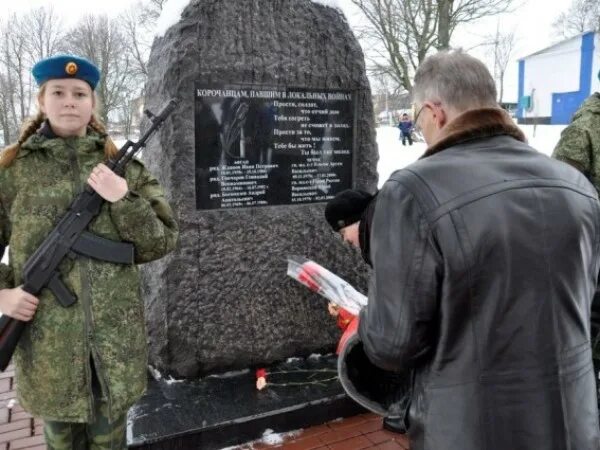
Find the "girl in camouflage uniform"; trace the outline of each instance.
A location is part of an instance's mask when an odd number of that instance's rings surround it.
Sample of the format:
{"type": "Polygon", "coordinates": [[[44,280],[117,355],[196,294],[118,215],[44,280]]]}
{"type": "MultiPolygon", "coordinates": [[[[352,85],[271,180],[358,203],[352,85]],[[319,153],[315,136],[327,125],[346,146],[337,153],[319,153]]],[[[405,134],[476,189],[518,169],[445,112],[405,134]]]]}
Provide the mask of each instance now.
{"type": "Polygon", "coordinates": [[[87,60],[72,56],[57,56],[42,61],[34,66],[33,73],[40,87],[38,98],[40,112],[25,125],[17,143],[6,148],[0,154],[0,247],[9,245],[10,265],[0,264],[0,312],[28,323],[13,358],[18,382],[17,396],[24,409],[45,420],[45,436],[49,449],[125,449],[126,411],[145,391],[147,355],[142,302],[139,291],[139,276],[137,265],[120,265],[84,258],[64,261],[60,268],[62,279],[79,300],[69,308],[62,307],[47,289],[37,298],[21,290],[23,265],[66,210],[71,201],[87,182],[106,201],[99,215],[89,226],[89,232],[114,241],[126,241],[135,245],[135,263],[149,262],[163,256],[175,248],[178,232],[174,216],[159,184],[139,161],[132,161],[122,179],[102,164],[118,151],[93,112],[96,102],[94,90],[100,75],[97,68],[87,60]]]}

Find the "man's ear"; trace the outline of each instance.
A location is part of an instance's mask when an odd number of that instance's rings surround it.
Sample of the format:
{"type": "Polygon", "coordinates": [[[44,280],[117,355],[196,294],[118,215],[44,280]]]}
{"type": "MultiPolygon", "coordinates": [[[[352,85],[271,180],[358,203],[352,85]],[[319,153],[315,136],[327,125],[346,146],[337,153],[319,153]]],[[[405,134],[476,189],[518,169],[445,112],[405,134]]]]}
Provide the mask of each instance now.
{"type": "Polygon", "coordinates": [[[445,110],[441,107],[440,107],[436,109],[435,114],[435,120],[438,128],[440,129],[444,127],[447,124],[448,120],[448,116],[445,110]]]}

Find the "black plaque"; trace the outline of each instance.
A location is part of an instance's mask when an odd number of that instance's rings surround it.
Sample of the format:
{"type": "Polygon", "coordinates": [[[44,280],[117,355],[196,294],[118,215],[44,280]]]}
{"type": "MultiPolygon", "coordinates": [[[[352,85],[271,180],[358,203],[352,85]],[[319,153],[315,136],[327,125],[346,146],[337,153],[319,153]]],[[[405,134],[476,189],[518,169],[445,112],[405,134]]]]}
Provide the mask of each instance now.
{"type": "Polygon", "coordinates": [[[339,90],[317,91],[300,88],[273,89],[237,86],[210,86],[196,85],[195,109],[196,209],[212,209],[323,202],[333,197],[336,193],[352,187],[354,102],[352,92],[339,90]]]}

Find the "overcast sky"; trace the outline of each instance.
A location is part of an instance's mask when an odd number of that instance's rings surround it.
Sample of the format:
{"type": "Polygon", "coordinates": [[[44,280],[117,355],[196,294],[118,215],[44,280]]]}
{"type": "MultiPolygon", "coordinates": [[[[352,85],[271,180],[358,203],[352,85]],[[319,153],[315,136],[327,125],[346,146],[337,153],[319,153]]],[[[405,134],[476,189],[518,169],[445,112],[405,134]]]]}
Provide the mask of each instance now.
{"type": "MultiPolygon", "coordinates": [[[[485,57],[486,50],[482,48],[474,48],[487,34],[495,32],[498,22],[502,29],[516,29],[518,41],[514,54],[514,60],[510,63],[509,71],[506,76],[505,88],[507,95],[516,101],[517,67],[517,59],[537,51],[558,41],[561,37],[553,36],[551,25],[560,13],[568,8],[570,0],[559,1],[539,0],[515,0],[515,5],[511,13],[479,21],[475,24],[458,30],[453,37],[452,45],[460,46],[481,58],[485,57]]],[[[104,13],[114,16],[135,4],[137,0],[103,0],[99,1],[77,0],[18,0],[9,2],[9,10],[3,4],[0,10],[0,18],[8,16],[8,11],[21,12],[26,11],[31,8],[52,4],[57,14],[63,18],[67,26],[76,22],[78,18],[87,13],[104,13]]],[[[337,4],[343,9],[351,25],[360,20],[360,15],[349,0],[336,0],[337,4]]],[[[2,3],[8,3],[10,0],[2,0],[2,3]]]]}

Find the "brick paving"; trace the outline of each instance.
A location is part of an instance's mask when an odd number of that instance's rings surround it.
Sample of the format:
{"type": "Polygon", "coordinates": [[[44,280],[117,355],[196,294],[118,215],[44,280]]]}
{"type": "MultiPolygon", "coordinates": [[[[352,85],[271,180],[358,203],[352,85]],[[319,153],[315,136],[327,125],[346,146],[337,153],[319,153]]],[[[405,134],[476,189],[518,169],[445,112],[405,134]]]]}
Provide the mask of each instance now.
{"type": "Polygon", "coordinates": [[[409,444],[406,436],[386,431],[382,427],[382,418],[373,414],[364,414],[357,416],[331,422],[306,429],[297,434],[293,434],[284,438],[283,442],[276,444],[268,444],[269,438],[238,446],[234,450],[260,450],[274,448],[278,448],[286,450],[354,450],[369,449],[392,450],[409,450],[409,444]]]}
{"type": "MultiPolygon", "coordinates": [[[[237,450],[260,450],[272,448],[279,448],[289,450],[352,450],[369,449],[392,450],[410,450],[406,436],[391,433],[382,429],[382,418],[372,414],[361,415],[316,426],[283,437],[282,443],[270,444],[262,440],[238,446],[237,450]]],[[[7,370],[0,374],[0,450],[46,450],[43,434],[43,423],[40,419],[34,418],[21,408],[16,399],[16,388],[13,367],[9,366],[7,370]]]]}
{"type": "Polygon", "coordinates": [[[9,366],[6,371],[0,374],[0,450],[46,450],[42,428],[43,424],[39,419],[35,419],[21,408],[16,399],[16,389],[13,366],[9,366]]]}

